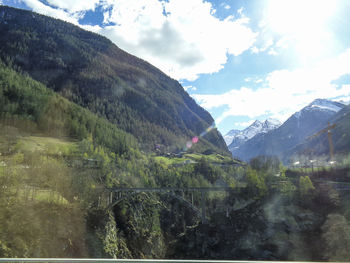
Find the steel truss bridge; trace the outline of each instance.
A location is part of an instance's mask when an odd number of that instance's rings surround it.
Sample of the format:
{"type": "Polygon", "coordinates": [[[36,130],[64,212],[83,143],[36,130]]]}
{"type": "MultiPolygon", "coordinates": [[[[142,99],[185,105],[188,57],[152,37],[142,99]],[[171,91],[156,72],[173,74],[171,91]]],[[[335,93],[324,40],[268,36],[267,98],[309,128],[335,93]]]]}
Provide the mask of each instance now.
{"type": "MultiPolygon", "coordinates": [[[[106,189],[103,197],[99,199],[99,205],[107,208],[107,210],[112,208],[119,203],[133,196],[137,195],[141,193],[156,193],[165,194],[177,199],[185,205],[190,208],[201,218],[202,222],[205,222],[207,214],[206,211],[206,199],[207,193],[212,192],[223,192],[227,194],[233,192],[237,192],[238,188],[224,187],[189,187],[185,188],[179,187],[163,187],[157,188],[135,187],[131,188],[115,187],[106,189]]],[[[321,184],[330,185],[336,190],[343,192],[344,191],[350,191],[350,183],[346,182],[337,182],[325,180],[314,180],[314,182],[321,184]]],[[[226,211],[227,211],[228,207],[225,203],[226,211]]]]}
{"type": "Polygon", "coordinates": [[[107,189],[108,194],[107,198],[104,198],[106,202],[107,209],[110,209],[119,203],[124,200],[140,193],[144,193],[148,192],[166,194],[171,196],[181,201],[185,205],[189,207],[197,213],[201,218],[202,222],[206,222],[206,196],[208,192],[223,192],[228,193],[237,191],[236,189],[229,187],[189,187],[185,188],[175,187],[148,188],[120,188],[116,187],[107,189]],[[197,194],[200,193],[200,200],[195,200],[195,197],[199,195],[197,194]]]}

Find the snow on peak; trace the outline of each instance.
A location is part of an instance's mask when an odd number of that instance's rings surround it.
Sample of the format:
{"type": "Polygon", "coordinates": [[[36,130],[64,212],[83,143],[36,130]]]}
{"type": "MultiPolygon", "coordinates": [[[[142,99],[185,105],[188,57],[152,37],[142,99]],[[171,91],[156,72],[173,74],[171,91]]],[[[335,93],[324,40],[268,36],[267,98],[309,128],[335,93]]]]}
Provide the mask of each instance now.
{"type": "Polygon", "coordinates": [[[302,112],[318,110],[319,111],[331,111],[335,113],[342,109],[344,106],[345,108],[345,104],[338,102],[325,99],[317,99],[310,103],[310,104],[294,114],[295,117],[298,118],[304,113],[302,112]]]}
{"type": "Polygon", "coordinates": [[[232,130],[224,136],[225,141],[227,145],[230,145],[233,141],[237,139],[242,142],[246,141],[250,139],[256,135],[262,133],[266,133],[270,131],[271,130],[278,128],[281,124],[278,120],[272,119],[268,119],[263,122],[257,120],[249,126],[243,130],[242,131],[232,130]]]}
{"type": "Polygon", "coordinates": [[[249,126],[253,126],[257,127],[262,125],[262,122],[258,120],[256,120],[249,126]]]}
{"type": "Polygon", "coordinates": [[[281,124],[281,122],[279,120],[271,118],[267,118],[269,119],[265,120],[265,123],[271,126],[271,125],[278,126],[278,128],[281,124]]]}
{"type": "Polygon", "coordinates": [[[313,108],[317,108],[323,110],[328,110],[332,111],[337,112],[342,109],[345,105],[341,103],[328,100],[322,99],[317,99],[312,102],[312,103],[308,105],[308,107],[313,108]]]}
{"type": "Polygon", "coordinates": [[[232,141],[236,135],[240,133],[241,131],[242,130],[238,130],[232,129],[234,130],[231,130],[224,136],[223,137],[225,141],[226,145],[228,145],[232,143],[232,141]]]}

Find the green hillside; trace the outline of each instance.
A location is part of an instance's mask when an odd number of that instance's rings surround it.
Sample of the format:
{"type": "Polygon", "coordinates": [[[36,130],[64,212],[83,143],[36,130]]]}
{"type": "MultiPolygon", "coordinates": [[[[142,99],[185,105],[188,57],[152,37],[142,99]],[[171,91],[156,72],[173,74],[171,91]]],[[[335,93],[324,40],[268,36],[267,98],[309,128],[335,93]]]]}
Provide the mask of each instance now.
{"type": "MultiPolygon", "coordinates": [[[[115,220],[101,203],[107,187],[166,187],[170,186],[187,187],[213,186],[218,179],[234,187],[233,167],[215,166],[210,160],[236,164],[231,158],[213,153],[207,156],[199,154],[187,154],[182,157],[182,163],[189,158],[196,161],[175,166],[163,163],[173,163],[173,158],[146,154],[139,150],[139,144],[135,137],[118,128],[112,123],[69,101],[24,73],[20,73],[0,62],[0,189],[0,257],[109,257],[115,255],[131,257],[131,253],[136,253],[134,257],[159,257],[165,253],[165,247],[156,248],[142,256],[137,248],[132,248],[136,241],[116,236],[115,220]],[[129,247],[120,248],[116,252],[115,247],[124,245],[129,247]]],[[[179,203],[173,200],[164,200],[155,195],[143,196],[125,202],[118,208],[125,209],[140,198],[144,199],[143,204],[150,206],[141,213],[154,213],[154,203],[159,204],[159,213],[166,207],[178,207],[179,203]]],[[[156,221],[146,216],[143,223],[151,228],[143,231],[139,239],[147,239],[150,234],[162,241],[164,236],[160,232],[160,214],[156,214],[156,221]]],[[[128,218],[128,222],[140,224],[140,217],[128,218]]],[[[128,215],[122,213],[121,217],[133,217],[134,208],[131,208],[128,215]]],[[[191,224],[198,223],[198,217],[191,217],[191,224]]],[[[142,225],[138,225],[135,231],[141,232],[142,225]]],[[[183,224],[181,217],[176,224],[183,224]]],[[[209,200],[216,198],[207,196],[209,200]]]]}
{"type": "MultiPolygon", "coordinates": [[[[123,130],[134,135],[139,141],[144,150],[153,150],[156,144],[164,145],[170,151],[177,151],[184,147],[189,139],[200,134],[215,122],[210,114],[196,104],[194,100],[187,94],[178,82],[170,78],[150,64],[123,51],[107,39],[101,36],[81,29],[71,24],[27,11],[1,6],[0,11],[1,16],[0,25],[0,58],[27,73],[32,77],[71,101],[76,103],[105,118],[123,130]]],[[[215,129],[202,138],[204,148],[199,150],[213,149],[222,153],[228,153],[227,148],[220,134],[215,129]]]]}
{"type": "Polygon", "coordinates": [[[69,137],[81,140],[92,135],[97,144],[102,145],[119,154],[126,154],[133,148],[137,148],[137,141],[133,136],[119,129],[108,121],[98,117],[87,110],[70,102],[29,77],[19,74],[15,71],[7,67],[0,61],[0,117],[0,122],[4,125],[15,126],[23,130],[30,132],[40,132],[50,136],[69,137]]]}

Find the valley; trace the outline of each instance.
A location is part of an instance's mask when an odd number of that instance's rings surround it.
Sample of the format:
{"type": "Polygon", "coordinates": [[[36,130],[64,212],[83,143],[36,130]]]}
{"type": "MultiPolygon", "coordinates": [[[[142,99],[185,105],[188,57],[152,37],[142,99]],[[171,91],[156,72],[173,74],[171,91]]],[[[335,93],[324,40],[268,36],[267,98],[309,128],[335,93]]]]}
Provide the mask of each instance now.
{"type": "Polygon", "coordinates": [[[270,119],[255,122],[243,132],[233,131],[224,141],[211,115],[194,101],[179,83],[148,63],[123,51],[106,38],[65,22],[35,13],[0,5],[0,258],[32,257],[65,258],[171,259],[342,261],[350,261],[350,149],[350,107],[340,103],[321,99],[313,101],[283,123],[270,119]],[[328,159],[328,139],[326,135],[308,138],[326,127],[329,121],[336,124],[332,132],[335,154],[335,160],[328,159]],[[313,163],[317,158],[324,159],[324,163],[313,163]]]}

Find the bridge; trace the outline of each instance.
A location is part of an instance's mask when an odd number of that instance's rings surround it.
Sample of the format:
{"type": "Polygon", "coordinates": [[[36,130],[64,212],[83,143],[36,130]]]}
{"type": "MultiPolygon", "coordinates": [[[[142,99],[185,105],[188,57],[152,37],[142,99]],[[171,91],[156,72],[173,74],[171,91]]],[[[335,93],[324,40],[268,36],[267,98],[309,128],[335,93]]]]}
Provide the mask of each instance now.
{"type": "MultiPolygon", "coordinates": [[[[190,208],[201,218],[202,222],[206,222],[206,194],[209,192],[236,192],[238,188],[233,188],[225,186],[220,187],[162,187],[158,188],[150,187],[129,187],[131,188],[115,187],[106,189],[105,193],[106,195],[102,200],[100,196],[100,203],[104,203],[104,205],[108,210],[110,209],[122,201],[140,193],[152,192],[170,195],[180,201],[185,205],[190,208]],[[200,200],[195,200],[194,195],[195,192],[200,193],[200,200]]],[[[314,180],[314,182],[331,185],[335,190],[342,191],[350,191],[350,183],[346,182],[336,182],[324,180],[314,180]]]]}
{"type": "Polygon", "coordinates": [[[106,199],[107,209],[110,209],[116,205],[123,200],[127,199],[134,195],[144,192],[153,192],[165,194],[170,195],[175,198],[181,201],[186,205],[196,212],[201,218],[202,222],[206,222],[206,212],[205,197],[208,192],[233,192],[237,190],[230,187],[189,187],[185,188],[177,187],[145,188],[144,187],[134,188],[129,188],[115,187],[107,189],[108,193],[108,197],[106,199]],[[194,197],[194,193],[200,193],[200,208],[196,207],[194,197]]]}

